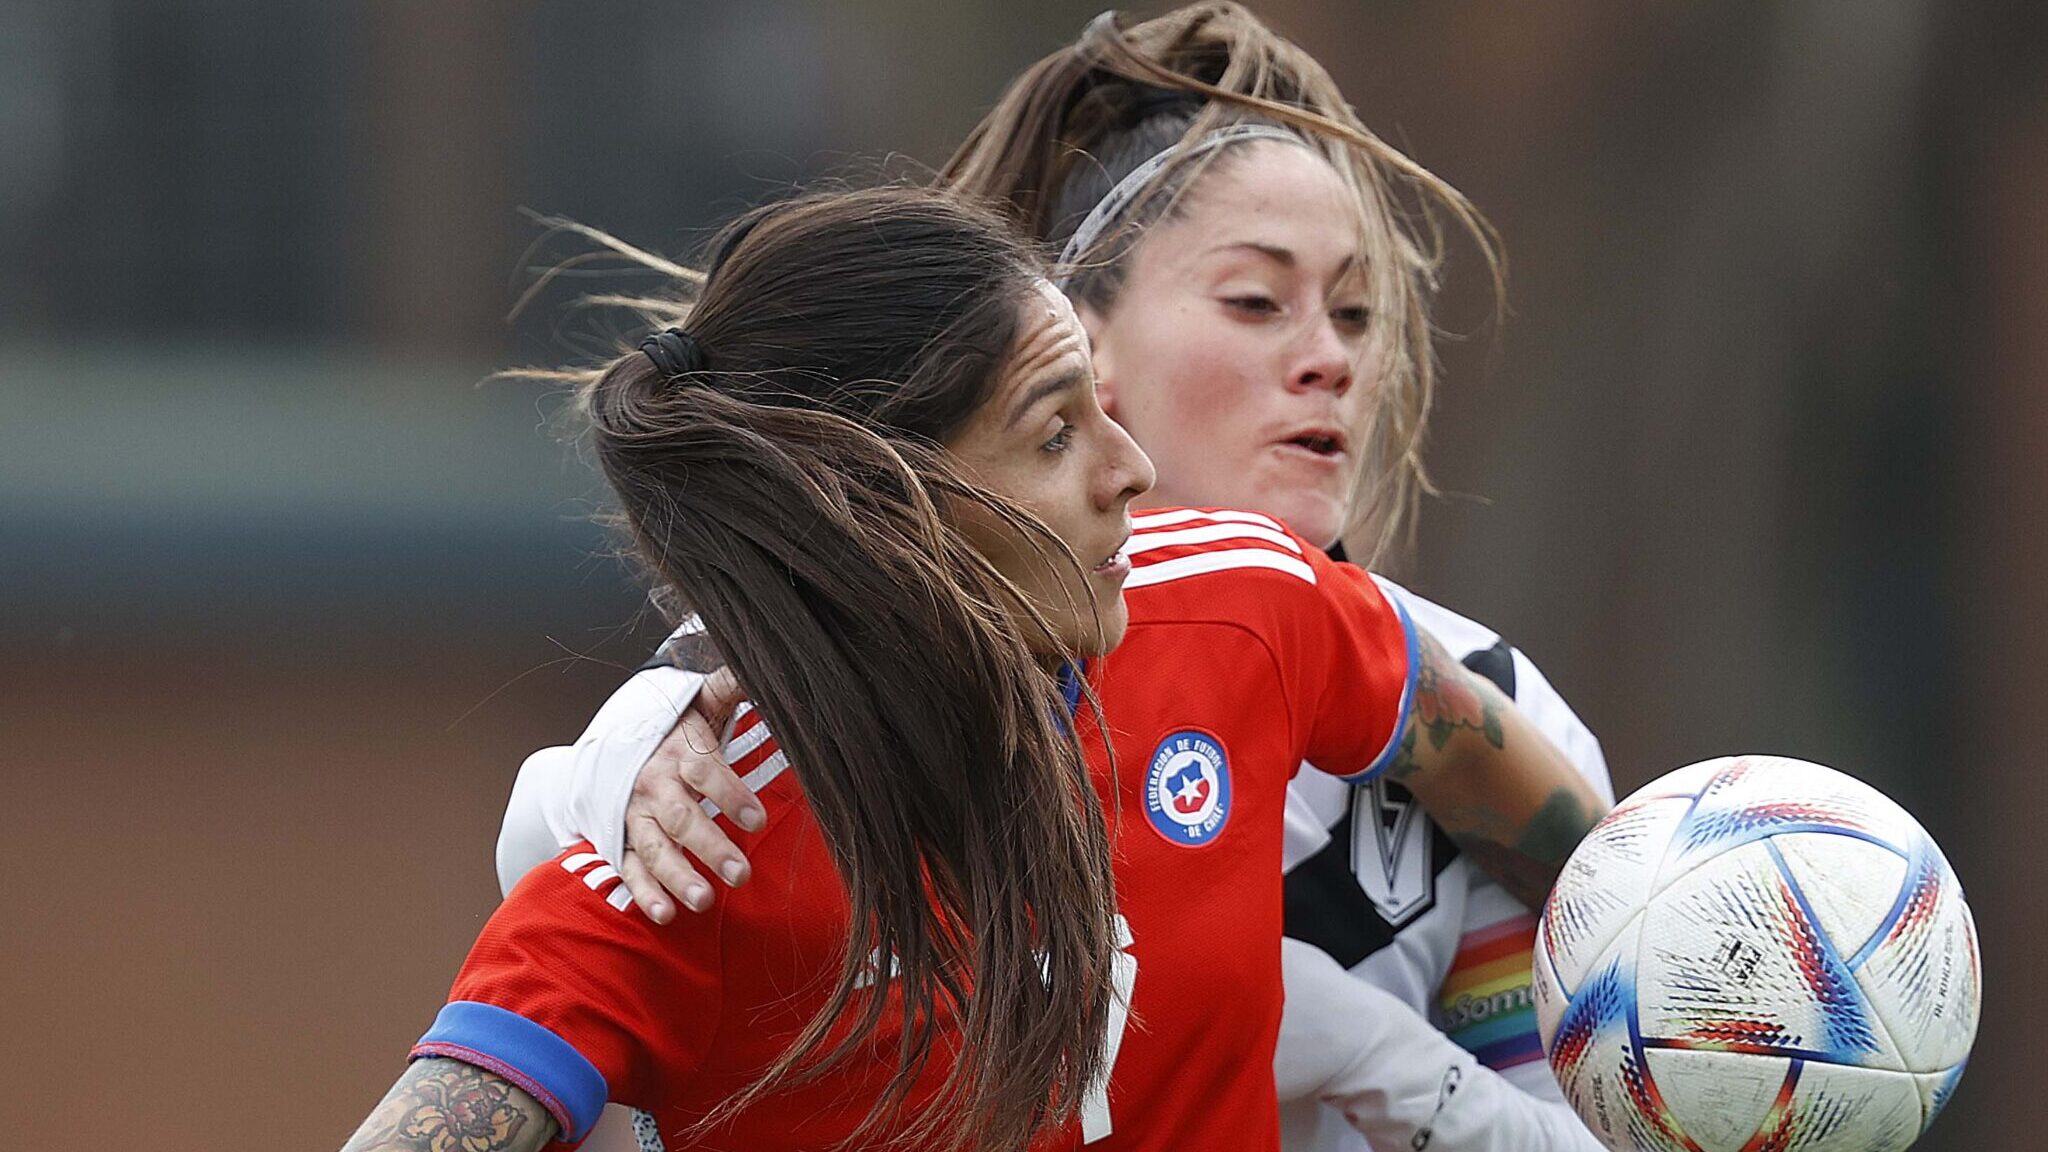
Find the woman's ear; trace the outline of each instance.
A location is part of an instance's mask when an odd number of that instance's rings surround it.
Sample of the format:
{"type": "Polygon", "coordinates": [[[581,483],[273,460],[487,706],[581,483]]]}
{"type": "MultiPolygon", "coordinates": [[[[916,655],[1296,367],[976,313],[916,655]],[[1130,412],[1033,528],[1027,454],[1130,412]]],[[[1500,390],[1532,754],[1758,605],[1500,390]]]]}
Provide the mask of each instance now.
{"type": "Polygon", "coordinates": [[[1098,402],[1105,412],[1113,418],[1117,417],[1115,379],[1113,356],[1107,336],[1107,320],[1096,310],[1086,303],[1076,302],[1075,307],[1076,314],[1088,339],[1098,402]]]}

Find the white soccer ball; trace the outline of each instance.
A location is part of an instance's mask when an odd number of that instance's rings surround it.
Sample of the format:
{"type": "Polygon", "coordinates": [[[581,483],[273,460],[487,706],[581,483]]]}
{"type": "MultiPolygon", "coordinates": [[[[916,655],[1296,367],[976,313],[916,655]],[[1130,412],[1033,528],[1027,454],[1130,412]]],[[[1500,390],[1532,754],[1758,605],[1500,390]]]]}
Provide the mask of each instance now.
{"type": "Polygon", "coordinates": [[[1912,817],[1872,787],[1826,767],[1776,756],[1715,759],[1674,771],[1630,796],[1595,827],[1569,860],[1541,915],[1534,966],[1535,999],[1544,1048],[1566,1099],[1609,1148],[1650,1152],[1772,1150],[1886,1152],[1911,1145],[1944,1106],[1962,1072],[1978,1024],[1981,974],[1975,930],[1958,881],[1937,846],[1912,817]]]}

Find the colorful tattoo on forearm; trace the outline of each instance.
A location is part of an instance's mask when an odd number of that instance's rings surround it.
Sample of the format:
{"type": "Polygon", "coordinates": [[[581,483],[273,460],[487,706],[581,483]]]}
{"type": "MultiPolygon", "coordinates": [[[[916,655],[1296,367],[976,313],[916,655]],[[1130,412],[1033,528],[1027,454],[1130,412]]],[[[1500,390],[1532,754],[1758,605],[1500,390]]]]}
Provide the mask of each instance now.
{"type": "Polygon", "coordinates": [[[1482,814],[1468,811],[1453,814],[1451,819],[1437,822],[1479,868],[1532,910],[1540,908],[1571,852],[1601,815],[1567,787],[1555,789],[1533,816],[1518,824],[1489,809],[1482,814]]]}
{"type": "MultiPolygon", "coordinates": [[[[1570,853],[1601,814],[1570,787],[1560,787],[1552,791],[1534,813],[1521,820],[1489,805],[1465,805],[1446,812],[1431,811],[1431,817],[1481,869],[1532,908],[1540,906],[1570,853]]],[[[1490,683],[1458,664],[1432,636],[1424,632],[1419,639],[1419,662],[1411,720],[1388,774],[1395,780],[1408,780],[1461,732],[1471,732],[1495,750],[1506,751],[1505,711],[1513,705],[1490,683]]]]}
{"type": "Polygon", "coordinates": [[[471,1065],[448,1059],[422,1059],[412,1065],[346,1145],[343,1152],[528,1152],[545,1146],[557,1127],[552,1117],[530,1097],[500,1077],[471,1065]]]}
{"type": "Polygon", "coordinates": [[[1421,767],[1416,755],[1419,741],[1426,738],[1432,751],[1441,751],[1460,730],[1476,732],[1497,750],[1506,746],[1501,714],[1508,703],[1453,660],[1437,640],[1424,631],[1419,638],[1419,663],[1413,699],[1413,716],[1397,756],[1389,768],[1390,777],[1399,780],[1411,775],[1421,767]]]}

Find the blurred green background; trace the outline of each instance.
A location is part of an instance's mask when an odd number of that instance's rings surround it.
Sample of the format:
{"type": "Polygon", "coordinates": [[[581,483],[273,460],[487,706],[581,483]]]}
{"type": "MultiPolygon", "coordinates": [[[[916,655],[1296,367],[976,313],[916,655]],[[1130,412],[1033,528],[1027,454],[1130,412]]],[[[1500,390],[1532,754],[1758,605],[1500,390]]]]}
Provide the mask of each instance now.
{"type": "MultiPolygon", "coordinates": [[[[575,217],[652,248],[686,255],[720,216],[850,163],[938,164],[1016,70],[1079,32],[1094,3],[844,2],[283,4],[258,0],[18,0],[0,7],[0,717],[11,883],[0,898],[0,1079],[13,1147],[339,1145],[395,1074],[495,897],[490,847],[510,778],[527,750],[567,739],[660,631],[591,520],[599,485],[554,432],[562,397],[529,384],[479,384],[495,367],[560,361],[594,348],[591,319],[565,312],[571,281],[508,322],[539,233],[519,208],[575,217]]],[[[1264,0],[1255,9],[1326,62],[1371,126],[1469,194],[1502,231],[1510,259],[1509,319],[1496,327],[1476,252],[1454,249],[1443,313],[1446,372],[1430,459],[1449,497],[1429,504],[1408,583],[1496,627],[1534,656],[1602,738],[1622,792],[1677,764],[1733,750],[1780,751],[1843,766],[1900,797],[1943,843],[1972,896],[1987,962],[1987,1007],[1973,1066],[1925,1148],[2034,1147],[2047,1064],[2017,1010],[2022,975],[2048,947],[2033,850],[2043,809],[2048,618],[2048,14],[2023,0],[1866,0],[1852,4],[1264,0]]]]}

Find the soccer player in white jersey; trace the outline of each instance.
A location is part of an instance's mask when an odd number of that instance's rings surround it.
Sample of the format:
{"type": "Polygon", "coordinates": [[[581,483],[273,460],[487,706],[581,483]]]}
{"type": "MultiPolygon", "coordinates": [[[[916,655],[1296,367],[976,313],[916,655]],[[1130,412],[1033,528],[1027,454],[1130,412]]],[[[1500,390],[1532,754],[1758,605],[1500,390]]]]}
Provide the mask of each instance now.
{"type": "MultiPolygon", "coordinates": [[[[1304,773],[1291,788],[1287,843],[1287,1009],[1276,1064],[1283,1102],[1283,1138],[1288,1149],[1597,1149],[1598,1145],[1564,1103],[1540,1047],[1529,989],[1535,918],[1529,908],[1486,874],[1392,781],[1325,787],[1318,773],[1304,773]],[[1381,1020],[1385,1027],[1357,1027],[1366,1018],[1381,1020]],[[1415,1027],[1419,1015],[1433,1027],[1415,1027]]],[[[1487,628],[1401,588],[1394,594],[1463,664],[1493,681],[1611,803],[1612,789],[1598,742],[1528,657],[1487,628]]]]}
{"type": "MultiPolygon", "coordinates": [[[[1065,252],[1075,271],[1065,284],[1090,334],[1104,405],[1152,455],[1159,471],[1153,502],[1263,509],[1314,541],[1349,540],[1376,554],[1397,538],[1424,480],[1417,455],[1433,377],[1427,308],[1435,272],[1432,250],[1388,204],[1412,194],[1414,212],[1448,214],[1486,241],[1487,232],[1457,192],[1367,132],[1317,62],[1234,5],[1203,3],[1124,30],[1110,17],[1020,75],[947,167],[943,178],[960,190],[1006,202],[1021,226],[1065,252]]],[[[1397,779],[1377,789],[1302,786],[1291,802],[1289,899],[1288,1006],[1276,1071],[1290,1105],[1290,1147],[1305,1149],[1594,1149],[1541,1062],[1526,990],[1533,906],[1592,817],[1578,810],[1503,840],[1481,811],[1452,826],[1429,821],[1403,797],[1397,779]]],[[[713,891],[683,853],[732,881],[747,865],[693,801],[701,794],[745,824],[753,804],[709,755],[712,708],[683,713],[701,680],[670,668],[646,673],[620,693],[575,747],[539,752],[522,772],[499,851],[507,884],[564,837],[590,837],[620,868],[649,912],[672,916],[663,888],[693,908],[708,906],[713,891]]],[[[1407,609],[1510,695],[1606,798],[1612,793],[1597,743],[1528,659],[1485,628],[1402,590],[1407,609]]],[[[1446,732],[1469,717],[1440,716],[1446,732]]]]}

